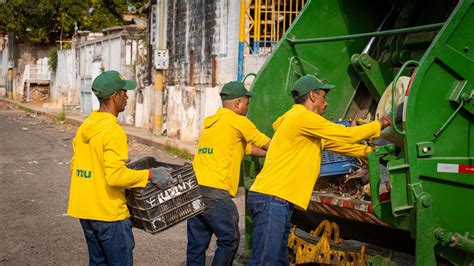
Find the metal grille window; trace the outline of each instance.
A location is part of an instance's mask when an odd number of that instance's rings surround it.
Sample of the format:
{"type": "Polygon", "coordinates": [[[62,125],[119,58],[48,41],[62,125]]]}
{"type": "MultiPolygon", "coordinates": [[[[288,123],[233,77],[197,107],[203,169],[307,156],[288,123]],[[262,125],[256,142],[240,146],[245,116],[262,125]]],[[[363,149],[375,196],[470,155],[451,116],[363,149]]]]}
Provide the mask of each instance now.
{"type": "Polygon", "coordinates": [[[240,39],[246,43],[250,53],[255,54],[263,54],[271,52],[272,48],[280,39],[298,15],[301,10],[304,6],[307,0],[249,0],[241,2],[241,28],[240,39]]]}

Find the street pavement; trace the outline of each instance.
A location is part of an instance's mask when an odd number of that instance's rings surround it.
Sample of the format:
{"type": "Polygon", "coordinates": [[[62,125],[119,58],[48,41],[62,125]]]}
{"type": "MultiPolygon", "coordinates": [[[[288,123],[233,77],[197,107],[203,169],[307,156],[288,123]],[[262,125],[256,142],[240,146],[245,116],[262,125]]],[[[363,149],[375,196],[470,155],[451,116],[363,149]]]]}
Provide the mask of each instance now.
{"type": "MultiPolygon", "coordinates": [[[[0,102],[0,213],[0,236],[4,239],[0,240],[0,265],[48,265],[53,264],[84,265],[88,263],[87,247],[78,220],[67,216],[66,213],[70,179],[70,161],[72,154],[71,142],[78,126],[54,122],[52,118],[22,111],[7,103],[0,102]]],[[[186,226],[184,222],[156,235],[152,235],[134,228],[135,241],[134,260],[136,265],[184,265],[186,249],[186,226]]],[[[132,160],[151,155],[162,161],[183,164],[184,160],[152,147],[129,141],[129,156],[132,160]]],[[[243,215],[244,204],[242,191],[239,191],[239,197],[235,199],[240,213],[241,238],[243,242],[243,215]]],[[[212,255],[215,249],[215,244],[211,244],[207,255],[212,255]]]]}

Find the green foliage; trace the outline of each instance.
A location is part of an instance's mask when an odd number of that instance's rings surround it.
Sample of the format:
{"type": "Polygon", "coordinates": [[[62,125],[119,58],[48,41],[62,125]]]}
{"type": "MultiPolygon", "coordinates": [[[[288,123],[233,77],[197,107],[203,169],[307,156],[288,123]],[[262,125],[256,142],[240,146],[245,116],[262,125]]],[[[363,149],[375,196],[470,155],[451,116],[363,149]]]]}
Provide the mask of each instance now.
{"type": "Polygon", "coordinates": [[[65,113],[64,109],[61,109],[61,110],[57,117],[58,119],[58,121],[65,121],[65,113]]]}
{"type": "Polygon", "coordinates": [[[57,115],[52,118],[53,122],[60,123],[64,123],[65,121],[66,115],[64,109],[61,109],[61,110],[57,115]]]}
{"type": "Polygon", "coordinates": [[[0,4],[0,32],[12,31],[18,39],[29,41],[35,43],[50,43],[62,39],[71,37],[74,33],[76,24],[79,30],[99,31],[104,28],[123,24],[121,14],[129,10],[129,6],[133,6],[137,10],[149,1],[145,0],[39,0],[8,0],[6,4],[0,4]]]}
{"type": "Polygon", "coordinates": [[[57,52],[59,51],[59,47],[57,45],[49,50],[49,60],[48,62],[50,71],[53,72],[55,72],[57,68],[58,61],[57,52]]]}
{"type": "Polygon", "coordinates": [[[171,154],[183,159],[187,160],[191,160],[193,159],[193,155],[192,154],[178,148],[174,147],[170,145],[165,145],[165,152],[168,152],[166,153],[171,154]]]}

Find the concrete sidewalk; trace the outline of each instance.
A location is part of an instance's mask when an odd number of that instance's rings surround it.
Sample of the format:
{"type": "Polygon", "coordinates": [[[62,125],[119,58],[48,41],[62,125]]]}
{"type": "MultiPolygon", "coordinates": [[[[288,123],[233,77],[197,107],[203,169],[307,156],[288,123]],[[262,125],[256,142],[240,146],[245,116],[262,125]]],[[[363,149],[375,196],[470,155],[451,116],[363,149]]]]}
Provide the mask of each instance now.
{"type": "MultiPolygon", "coordinates": [[[[152,135],[151,130],[122,125],[126,132],[128,137],[128,140],[162,149],[168,146],[181,150],[194,155],[197,148],[197,142],[187,142],[163,136],[156,136],[152,135]]],[[[58,118],[61,111],[59,108],[46,108],[41,104],[22,103],[8,98],[0,98],[0,102],[8,103],[16,105],[19,108],[28,112],[34,112],[53,118],[58,118]]],[[[79,114],[72,112],[66,112],[65,117],[65,122],[79,127],[87,116],[83,114],[79,114]]]]}

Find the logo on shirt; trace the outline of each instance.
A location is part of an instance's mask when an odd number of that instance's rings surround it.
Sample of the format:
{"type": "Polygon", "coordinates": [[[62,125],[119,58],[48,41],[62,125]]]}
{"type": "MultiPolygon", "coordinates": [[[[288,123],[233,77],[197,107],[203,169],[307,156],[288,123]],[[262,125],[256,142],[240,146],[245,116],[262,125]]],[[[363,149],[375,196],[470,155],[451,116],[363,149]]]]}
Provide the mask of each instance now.
{"type": "Polygon", "coordinates": [[[76,169],[76,176],[88,179],[92,177],[92,171],[90,170],[76,169]]]}
{"type": "Polygon", "coordinates": [[[202,147],[204,148],[199,148],[198,150],[198,154],[213,154],[213,148],[207,147],[202,147]]]}

